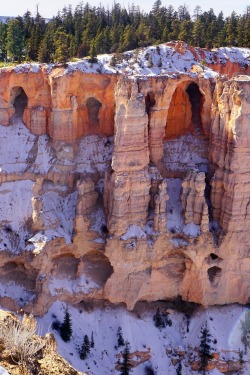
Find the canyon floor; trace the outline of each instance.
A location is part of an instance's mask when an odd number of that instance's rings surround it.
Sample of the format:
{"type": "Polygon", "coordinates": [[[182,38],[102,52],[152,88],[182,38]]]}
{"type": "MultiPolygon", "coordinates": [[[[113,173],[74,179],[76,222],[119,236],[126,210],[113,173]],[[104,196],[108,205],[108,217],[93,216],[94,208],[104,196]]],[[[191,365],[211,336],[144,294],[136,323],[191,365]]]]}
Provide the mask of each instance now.
{"type": "Polygon", "coordinates": [[[182,364],[182,375],[198,374],[196,364],[199,359],[198,350],[200,346],[201,331],[206,322],[211,336],[211,352],[215,353],[214,358],[210,363],[210,370],[206,373],[211,375],[218,375],[222,373],[235,374],[250,374],[250,355],[249,350],[243,357],[244,363],[243,368],[239,367],[239,350],[245,351],[242,341],[242,322],[246,319],[247,307],[235,305],[205,309],[197,306],[191,317],[182,312],[167,308],[164,302],[153,305],[139,304],[134,312],[129,312],[123,307],[115,307],[107,304],[98,307],[91,303],[83,303],[75,308],[68,306],[72,322],[73,333],[70,342],[66,343],[62,340],[58,332],[52,329],[53,322],[58,321],[62,322],[64,318],[66,305],[56,301],[45,316],[38,319],[39,325],[44,333],[50,330],[55,335],[58,345],[58,351],[73,367],[90,375],[99,375],[118,374],[117,364],[119,356],[123,351],[125,347],[117,347],[117,329],[121,326],[124,341],[128,341],[130,345],[131,359],[135,366],[130,374],[139,375],[147,374],[147,369],[151,368],[154,374],[163,375],[176,375],[178,364],[182,364]],[[92,331],[95,345],[86,360],[80,360],[79,355],[79,349],[83,342],[84,334],[91,338],[92,331]],[[172,325],[159,329],[154,324],[153,317],[157,310],[159,306],[160,312],[169,311],[168,318],[172,321],[172,325]]]}

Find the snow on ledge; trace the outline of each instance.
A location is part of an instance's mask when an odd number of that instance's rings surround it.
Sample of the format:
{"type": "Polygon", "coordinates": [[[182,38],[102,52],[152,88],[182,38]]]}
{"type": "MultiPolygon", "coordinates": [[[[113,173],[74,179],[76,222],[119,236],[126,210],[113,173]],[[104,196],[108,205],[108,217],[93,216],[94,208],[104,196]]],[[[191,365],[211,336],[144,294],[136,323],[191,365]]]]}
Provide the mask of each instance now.
{"type": "Polygon", "coordinates": [[[144,231],[137,225],[130,225],[127,230],[120,238],[122,240],[126,240],[132,238],[146,238],[146,235],[144,231]]]}
{"type": "MultiPolygon", "coordinates": [[[[58,68],[57,75],[71,74],[75,71],[80,71],[84,73],[107,74],[123,74],[137,76],[157,76],[161,75],[174,77],[179,74],[184,74],[192,76],[200,75],[206,79],[213,79],[220,73],[213,71],[213,64],[220,64],[224,65],[228,62],[239,64],[239,66],[246,67],[250,65],[250,49],[237,47],[221,47],[217,49],[208,50],[189,46],[183,42],[171,42],[168,43],[138,48],[132,51],[127,51],[122,53],[106,54],[98,55],[95,62],[90,62],[88,57],[64,64],[49,64],[44,67],[49,75],[54,68],[58,68]]],[[[14,67],[15,73],[29,73],[27,72],[38,73],[41,69],[42,65],[37,63],[25,63],[14,67]]]]}

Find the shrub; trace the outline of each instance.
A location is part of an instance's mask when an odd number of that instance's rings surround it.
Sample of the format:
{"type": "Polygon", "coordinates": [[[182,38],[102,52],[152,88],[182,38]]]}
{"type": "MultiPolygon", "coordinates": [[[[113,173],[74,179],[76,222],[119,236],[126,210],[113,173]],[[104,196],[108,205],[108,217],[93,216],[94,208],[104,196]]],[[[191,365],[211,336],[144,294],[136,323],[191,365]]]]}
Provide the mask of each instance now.
{"type": "Polygon", "coordinates": [[[28,316],[24,315],[21,321],[12,317],[8,317],[5,321],[0,321],[0,339],[4,348],[10,352],[11,357],[15,362],[19,364],[21,370],[24,372],[28,365],[31,366],[34,361],[35,356],[41,349],[45,347],[45,342],[42,337],[37,336],[37,324],[35,320],[32,315],[28,316]]]}

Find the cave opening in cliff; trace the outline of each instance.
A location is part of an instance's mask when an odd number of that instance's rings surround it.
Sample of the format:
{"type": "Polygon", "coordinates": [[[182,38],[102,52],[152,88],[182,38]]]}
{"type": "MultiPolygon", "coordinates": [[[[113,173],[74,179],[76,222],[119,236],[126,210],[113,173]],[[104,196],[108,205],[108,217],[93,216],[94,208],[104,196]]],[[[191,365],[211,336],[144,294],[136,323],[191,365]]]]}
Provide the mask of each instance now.
{"type": "Polygon", "coordinates": [[[151,109],[156,103],[155,99],[154,94],[151,90],[150,93],[149,91],[145,97],[145,106],[146,112],[148,115],[151,109]]]}
{"type": "Polygon", "coordinates": [[[207,272],[208,272],[208,277],[210,282],[213,286],[217,286],[220,280],[222,272],[222,269],[220,267],[214,266],[210,268],[209,268],[207,272]]]}
{"type": "Polygon", "coordinates": [[[191,105],[192,117],[191,116],[192,122],[192,124],[196,133],[201,133],[203,134],[202,128],[201,113],[204,100],[203,96],[200,91],[198,86],[195,82],[191,82],[188,86],[186,90],[187,94],[188,94],[191,105]]]}
{"type": "Polygon", "coordinates": [[[23,116],[25,108],[27,107],[28,102],[28,98],[25,92],[22,87],[15,87],[12,89],[13,95],[13,105],[15,109],[15,113],[17,116],[21,118],[23,116]]]}
{"type": "Polygon", "coordinates": [[[52,260],[53,268],[53,276],[61,278],[63,277],[72,278],[76,277],[78,268],[80,261],[80,260],[76,258],[73,254],[69,253],[67,254],[63,254],[57,257],[52,260]]]}
{"type": "Polygon", "coordinates": [[[27,267],[21,262],[13,262],[12,261],[5,263],[5,264],[2,268],[2,274],[0,280],[3,284],[6,281],[15,283],[15,284],[25,288],[30,291],[34,291],[36,285],[37,271],[32,267],[31,266],[27,267]]]}
{"type": "Polygon", "coordinates": [[[173,93],[168,109],[165,130],[165,135],[163,143],[163,161],[166,171],[169,175],[173,170],[177,178],[176,171],[185,173],[189,170],[198,170],[206,173],[208,170],[208,139],[203,130],[203,106],[205,99],[196,82],[189,81],[181,81],[176,87],[173,93]]]}
{"type": "Polygon", "coordinates": [[[90,97],[89,99],[88,97],[86,104],[88,112],[89,122],[90,127],[92,126],[94,127],[99,126],[99,113],[101,106],[102,108],[102,103],[95,98],[94,97],[90,97]]]}
{"type": "Polygon", "coordinates": [[[202,127],[202,120],[201,115],[204,101],[204,97],[200,90],[198,85],[194,82],[186,83],[188,82],[181,82],[176,88],[171,99],[168,112],[165,133],[165,139],[173,139],[182,135],[190,133],[199,134],[203,134],[202,127]]]}
{"type": "Polygon", "coordinates": [[[82,257],[81,272],[84,275],[90,280],[91,280],[95,283],[101,287],[105,285],[106,282],[113,272],[113,268],[109,260],[103,253],[96,251],[91,251],[82,257]]]}

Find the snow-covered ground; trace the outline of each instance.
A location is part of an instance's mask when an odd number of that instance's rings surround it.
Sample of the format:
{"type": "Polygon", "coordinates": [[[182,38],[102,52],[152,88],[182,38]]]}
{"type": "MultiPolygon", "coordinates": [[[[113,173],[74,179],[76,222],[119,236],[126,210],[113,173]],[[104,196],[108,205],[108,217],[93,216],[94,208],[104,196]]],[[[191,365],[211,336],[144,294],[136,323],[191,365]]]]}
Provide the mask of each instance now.
{"type": "Polygon", "coordinates": [[[98,55],[98,59],[97,63],[90,63],[87,58],[82,59],[76,62],[69,63],[67,68],[65,74],[78,70],[88,73],[121,73],[135,75],[171,75],[181,73],[191,74],[198,69],[200,73],[206,78],[213,78],[218,74],[211,69],[205,66],[201,66],[201,62],[204,61],[208,64],[214,64],[218,62],[224,64],[228,61],[235,62],[243,66],[249,64],[250,50],[246,48],[230,47],[222,47],[218,49],[208,50],[202,50],[198,48],[188,49],[186,43],[183,53],[177,52],[174,47],[175,43],[169,43],[156,46],[151,46],[137,49],[119,54],[108,54],[98,55]]]}
{"type": "MultiPolygon", "coordinates": [[[[235,305],[205,309],[200,308],[190,317],[189,329],[187,329],[188,323],[187,316],[183,313],[172,310],[168,316],[172,321],[172,325],[161,329],[154,327],[153,316],[157,309],[131,313],[121,307],[112,307],[107,305],[102,309],[92,307],[86,303],[84,308],[75,308],[68,306],[69,312],[71,317],[73,333],[70,342],[66,343],[62,340],[58,332],[52,329],[52,323],[56,321],[63,322],[66,305],[60,302],[55,302],[45,316],[37,319],[44,335],[48,330],[53,332],[57,340],[59,353],[69,361],[75,368],[88,374],[101,375],[118,374],[114,367],[117,362],[117,354],[123,351],[123,347],[117,348],[117,329],[121,327],[124,340],[130,343],[130,352],[138,351],[143,352],[150,350],[150,359],[132,370],[131,375],[144,375],[146,366],[150,366],[156,375],[176,375],[176,367],[172,364],[171,359],[179,356],[174,354],[175,350],[184,351],[185,355],[182,361],[182,375],[198,374],[192,370],[188,364],[189,358],[198,358],[198,353],[193,349],[199,347],[201,330],[206,322],[212,339],[211,345],[212,351],[220,353],[220,359],[226,359],[239,360],[239,349],[244,350],[242,340],[241,322],[247,309],[241,306],[235,305]],[[79,348],[83,344],[84,335],[88,335],[90,340],[92,331],[95,345],[91,349],[89,357],[85,360],[79,359],[79,348]]],[[[250,372],[249,353],[243,357],[246,362],[243,374],[248,375],[250,372]]],[[[221,374],[218,370],[207,371],[207,375],[216,375],[221,374]]],[[[159,310],[163,312],[164,308],[159,310]]]]}
{"type": "MultiPolygon", "coordinates": [[[[122,53],[97,55],[97,63],[90,63],[88,58],[84,58],[77,61],[67,63],[67,67],[64,72],[66,74],[75,71],[81,71],[87,73],[118,74],[122,73],[130,75],[148,75],[152,76],[159,75],[175,75],[179,73],[193,74],[197,71],[206,78],[214,78],[218,73],[207,67],[206,64],[214,64],[219,63],[224,65],[229,61],[244,66],[249,65],[250,49],[237,47],[221,47],[217,49],[209,50],[197,48],[188,48],[187,44],[183,43],[183,53],[175,49],[176,41],[156,46],[143,47],[135,50],[122,53]]],[[[33,63],[25,63],[15,67],[15,71],[20,74],[29,72],[36,73],[41,70],[41,64],[33,63]]],[[[50,73],[53,67],[57,67],[57,64],[51,64],[47,66],[47,72],[50,73]]]]}

